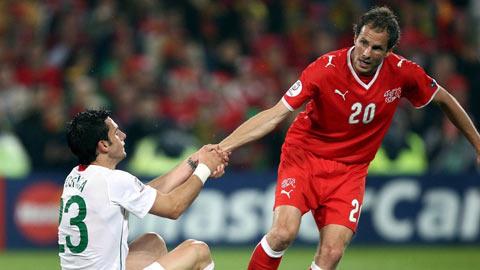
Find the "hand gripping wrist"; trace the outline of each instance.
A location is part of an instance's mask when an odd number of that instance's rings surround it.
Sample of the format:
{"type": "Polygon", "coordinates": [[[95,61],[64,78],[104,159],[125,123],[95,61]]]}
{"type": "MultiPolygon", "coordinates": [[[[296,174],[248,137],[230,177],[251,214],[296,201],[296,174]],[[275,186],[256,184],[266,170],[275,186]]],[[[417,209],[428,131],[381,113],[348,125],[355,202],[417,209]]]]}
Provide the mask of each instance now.
{"type": "Polygon", "coordinates": [[[199,163],[193,173],[193,175],[196,175],[202,182],[203,185],[207,180],[210,175],[211,175],[211,171],[208,166],[203,163],[199,163]]]}

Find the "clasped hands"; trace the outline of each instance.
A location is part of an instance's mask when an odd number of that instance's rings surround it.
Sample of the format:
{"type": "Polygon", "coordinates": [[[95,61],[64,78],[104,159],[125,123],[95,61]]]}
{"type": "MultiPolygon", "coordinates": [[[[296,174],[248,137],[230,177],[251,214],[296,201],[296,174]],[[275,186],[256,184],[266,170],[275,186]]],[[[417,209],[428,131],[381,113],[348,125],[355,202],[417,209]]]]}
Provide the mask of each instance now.
{"type": "Polygon", "coordinates": [[[225,172],[225,168],[228,164],[229,160],[229,156],[231,152],[222,150],[219,145],[207,144],[190,156],[191,160],[196,163],[203,163],[209,167],[212,172],[210,177],[217,178],[221,177],[225,172]]]}

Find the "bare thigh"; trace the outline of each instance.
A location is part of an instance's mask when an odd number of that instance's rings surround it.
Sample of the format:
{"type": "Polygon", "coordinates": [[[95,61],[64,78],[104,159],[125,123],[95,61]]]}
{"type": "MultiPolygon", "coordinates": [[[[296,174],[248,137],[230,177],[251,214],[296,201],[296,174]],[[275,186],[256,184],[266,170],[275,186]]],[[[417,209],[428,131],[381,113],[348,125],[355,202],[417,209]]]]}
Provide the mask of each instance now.
{"type": "Polygon", "coordinates": [[[164,241],[158,234],[154,233],[146,233],[141,236],[133,241],[129,244],[129,251],[126,262],[126,270],[140,270],[144,268],[160,258],[166,255],[168,251],[166,245],[164,241]]]}

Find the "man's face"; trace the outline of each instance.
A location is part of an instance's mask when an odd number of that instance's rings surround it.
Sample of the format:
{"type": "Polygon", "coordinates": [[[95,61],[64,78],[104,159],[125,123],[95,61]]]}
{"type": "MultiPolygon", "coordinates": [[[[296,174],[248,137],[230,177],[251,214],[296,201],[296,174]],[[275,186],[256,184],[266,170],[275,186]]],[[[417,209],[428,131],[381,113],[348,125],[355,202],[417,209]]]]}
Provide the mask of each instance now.
{"type": "Polygon", "coordinates": [[[358,74],[363,75],[371,75],[375,73],[377,69],[380,64],[390,51],[387,50],[388,40],[388,34],[385,30],[380,32],[376,29],[370,28],[369,24],[362,27],[362,28],[358,36],[355,37],[354,42],[355,47],[352,53],[352,63],[355,70],[358,74]]]}
{"type": "Polygon", "coordinates": [[[125,143],[124,141],[126,138],[126,134],[121,131],[116,123],[109,117],[105,120],[105,122],[108,128],[108,136],[110,143],[108,155],[113,159],[118,161],[123,160],[126,156],[125,148],[124,147],[125,143]]]}

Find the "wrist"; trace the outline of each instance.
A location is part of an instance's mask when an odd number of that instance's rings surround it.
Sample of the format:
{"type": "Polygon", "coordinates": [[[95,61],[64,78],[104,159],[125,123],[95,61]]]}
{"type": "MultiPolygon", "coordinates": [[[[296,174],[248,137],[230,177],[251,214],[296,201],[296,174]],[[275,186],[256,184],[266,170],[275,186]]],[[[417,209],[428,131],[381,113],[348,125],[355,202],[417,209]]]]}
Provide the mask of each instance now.
{"type": "Polygon", "coordinates": [[[195,175],[199,178],[203,185],[205,183],[210,175],[211,175],[211,171],[209,167],[203,163],[199,163],[193,173],[193,175],[195,175]]]}
{"type": "Polygon", "coordinates": [[[195,170],[197,168],[198,162],[199,161],[194,161],[190,156],[187,160],[187,164],[191,167],[192,170],[195,170]]]}

